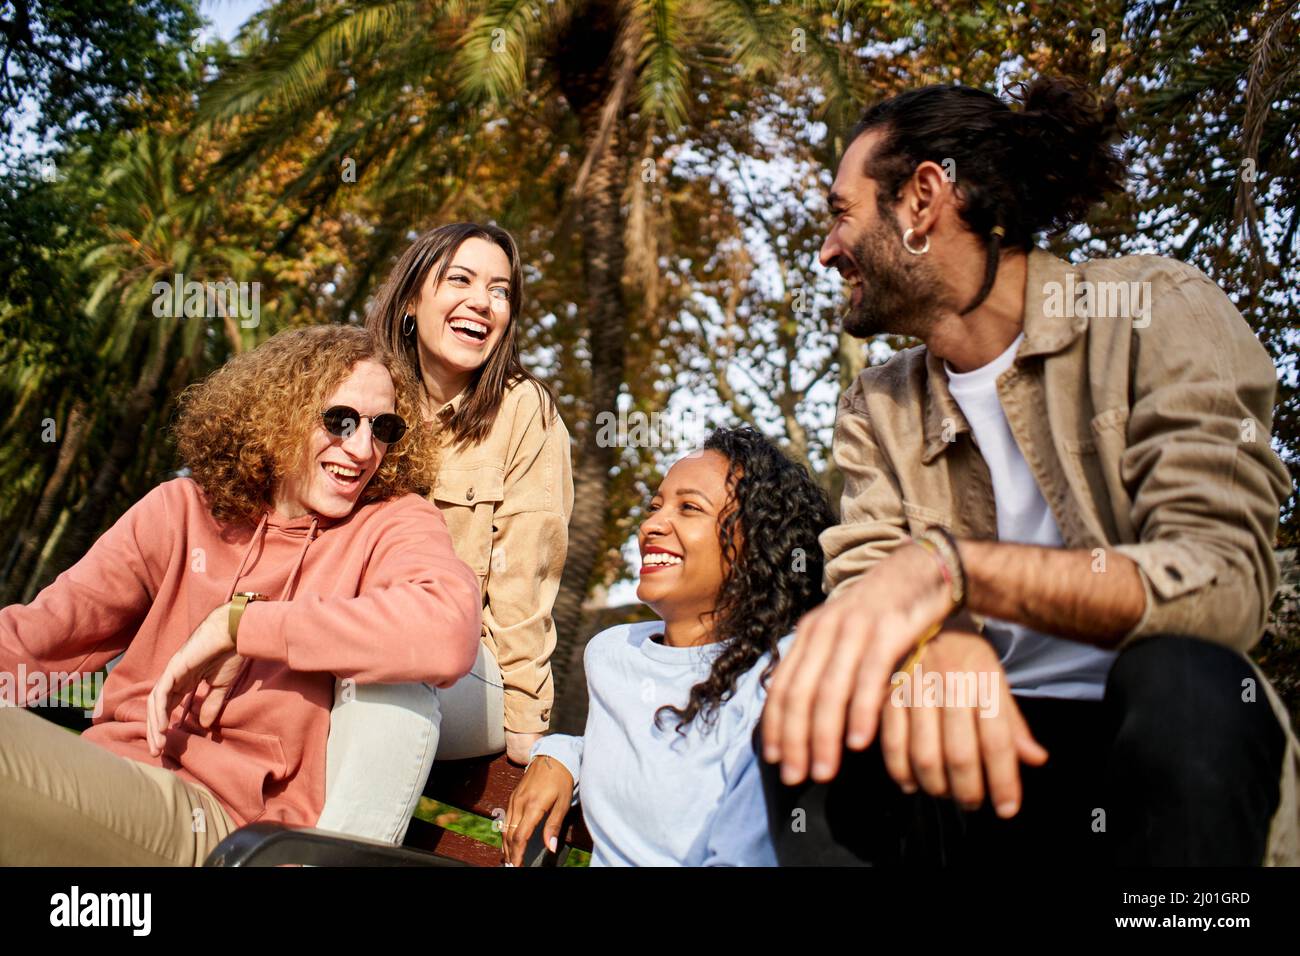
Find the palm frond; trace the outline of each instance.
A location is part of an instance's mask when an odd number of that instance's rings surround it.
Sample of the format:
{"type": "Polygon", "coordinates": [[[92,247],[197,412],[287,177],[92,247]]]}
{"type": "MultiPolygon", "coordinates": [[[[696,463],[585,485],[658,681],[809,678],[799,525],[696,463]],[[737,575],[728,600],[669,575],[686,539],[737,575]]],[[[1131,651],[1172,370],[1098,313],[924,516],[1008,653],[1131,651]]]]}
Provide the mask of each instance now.
{"type": "Polygon", "coordinates": [[[662,117],[671,130],[678,127],[686,120],[688,72],[682,53],[684,36],[680,19],[680,0],[633,0],[628,9],[628,18],[636,24],[642,42],[637,57],[638,80],[637,99],[639,109],[649,117],[662,117]]]}
{"type": "MultiPolygon", "coordinates": [[[[565,0],[539,3],[535,0],[489,0],[466,30],[459,43],[456,77],[457,86],[473,103],[487,99],[504,100],[522,89],[527,72],[529,45],[537,43],[548,28],[562,21],[569,13],[570,3],[565,0]]],[[[463,10],[470,4],[460,4],[463,10]]]]}
{"type": "Polygon", "coordinates": [[[219,79],[203,93],[197,113],[200,122],[229,119],[254,112],[270,100],[279,99],[284,105],[302,107],[321,95],[330,83],[336,81],[348,60],[356,60],[415,29],[425,29],[418,21],[422,6],[412,0],[392,0],[359,7],[343,6],[287,26],[282,34],[263,46],[236,69],[219,79]]]}
{"type": "MultiPolygon", "coordinates": [[[[1272,105],[1289,83],[1300,75],[1300,61],[1296,55],[1300,0],[1290,0],[1275,6],[1268,12],[1252,51],[1246,81],[1246,90],[1242,128],[1242,155],[1258,163],[1261,142],[1272,105]]],[[[1252,184],[1239,176],[1233,220],[1244,225],[1252,239],[1258,245],[1257,228],[1258,217],[1252,184]]]]}
{"type": "Polygon", "coordinates": [[[780,69],[787,54],[792,50],[797,30],[807,30],[810,18],[797,16],[793,11],[759,0],[710,0],[703,8],[713,34],[721,38],[730,60],[749,76],[765,69],[780,69]]]}

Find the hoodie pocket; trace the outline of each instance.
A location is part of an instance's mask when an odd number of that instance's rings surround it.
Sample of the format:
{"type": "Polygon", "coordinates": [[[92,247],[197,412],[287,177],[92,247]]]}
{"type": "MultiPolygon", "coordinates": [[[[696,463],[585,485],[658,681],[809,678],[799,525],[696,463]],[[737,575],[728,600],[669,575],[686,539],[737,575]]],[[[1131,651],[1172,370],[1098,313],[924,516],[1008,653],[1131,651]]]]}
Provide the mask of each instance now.
{"type": "Polygon", "coordinates": [[[211,761],[221,767],[208,783],[209,788],[236,808],[246,813],[250,822],[265,809],[267,790],[274,787],[278,791],[288,775],[288,765],[280,738],[275,735],[256,732],[241,728],[221,728],[219,741],[209,738],[208,743],[218,751],[219,758],[211,761]]]}

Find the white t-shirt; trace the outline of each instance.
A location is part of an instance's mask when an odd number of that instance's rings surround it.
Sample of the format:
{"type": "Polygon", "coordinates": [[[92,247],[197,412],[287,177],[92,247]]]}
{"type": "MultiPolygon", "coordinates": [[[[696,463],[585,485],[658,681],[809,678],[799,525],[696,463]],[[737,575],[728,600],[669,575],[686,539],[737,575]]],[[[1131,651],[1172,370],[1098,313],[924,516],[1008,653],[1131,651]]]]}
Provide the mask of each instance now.
{"type": "MultiPolygon", "coordinates": [[[[1024,335],[1020,334],[1003,353],[984,367],[965,373],[957,373],[945,364],[951,393],[969,423],[976,444],[989,469],[995,499],[998,535],[1000,541],[1062,548],[1060,530],[1012,434],[997,393],[997,378],[1011,366],[1024,335]]],[[[1074,641],[1049,636],[1015,623],[989,619],[985,631],[999,653],[1012,691],[1023,696],[1100,700],[1115,653],[1074,641]]]]}

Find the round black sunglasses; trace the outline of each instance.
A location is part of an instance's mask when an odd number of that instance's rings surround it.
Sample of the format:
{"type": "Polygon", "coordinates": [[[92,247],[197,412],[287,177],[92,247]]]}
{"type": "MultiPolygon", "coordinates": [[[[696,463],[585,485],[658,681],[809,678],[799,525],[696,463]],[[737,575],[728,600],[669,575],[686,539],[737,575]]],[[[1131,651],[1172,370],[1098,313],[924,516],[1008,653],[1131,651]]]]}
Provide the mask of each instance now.
{"type": "Polygon", "coordinates": [[[331,435],[345,439],[349,438],[359,429],[362,418],[370,420],[372,437],[386,444],[393,444],[400,440],[407,430],[407,425],[401,417],[393,413],[386,413],[375,416],[363,416],[356,409],[343,405],[338,405],[325,410],[322,415],[324,427],[331,435]]]}

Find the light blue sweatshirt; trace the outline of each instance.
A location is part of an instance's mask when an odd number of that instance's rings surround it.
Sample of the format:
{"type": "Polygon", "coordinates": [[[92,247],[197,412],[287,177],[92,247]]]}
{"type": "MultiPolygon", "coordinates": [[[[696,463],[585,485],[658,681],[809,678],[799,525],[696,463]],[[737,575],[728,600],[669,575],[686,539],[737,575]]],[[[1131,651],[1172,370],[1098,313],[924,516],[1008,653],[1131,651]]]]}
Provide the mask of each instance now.
{"type": "MultiPolygon", "coordinates": [[[[769,659],[766,655],[738,679],[733,696],[721,706],[707,732],[698,716],[681,735],[676,730],[676,716],[667,712],[661,729],[654,725],[655,710],[664,705],[685,706],[691,688],[707,676],[721,644],[679,648],[656,643],[650,636],[664,633],[661,620],[612,627],[590,639],[584,658],[589,691],[589,710],[584,736],[547,735],[533,746],[532,755],[548,755],[567,767],[580,791],[585,822],[594,840],[593,866],[706,866],[717,865],[776,866],[776,860],[768,830],[758,762],[750,738],[762,712],[765,693],[758,680],[769,659]]],[[[783,655],[793,639],[792,633],[778,643],[783,655]]]]}

